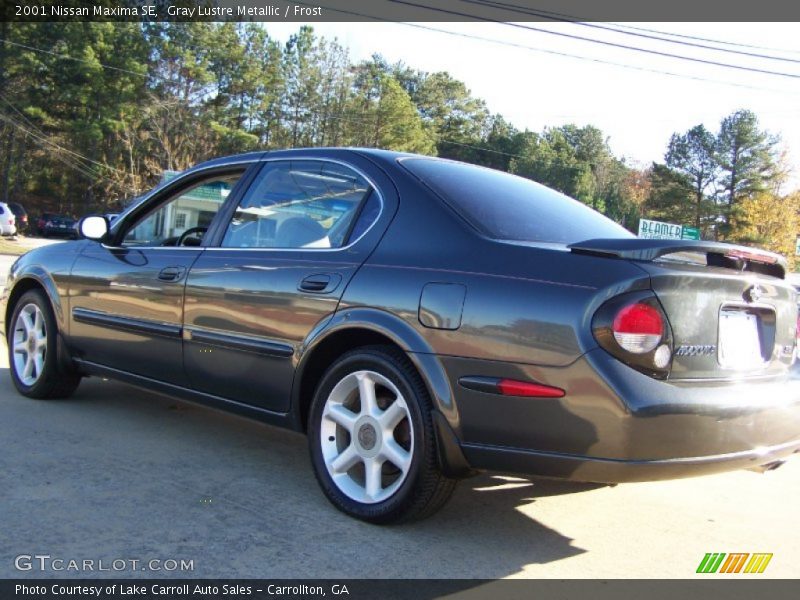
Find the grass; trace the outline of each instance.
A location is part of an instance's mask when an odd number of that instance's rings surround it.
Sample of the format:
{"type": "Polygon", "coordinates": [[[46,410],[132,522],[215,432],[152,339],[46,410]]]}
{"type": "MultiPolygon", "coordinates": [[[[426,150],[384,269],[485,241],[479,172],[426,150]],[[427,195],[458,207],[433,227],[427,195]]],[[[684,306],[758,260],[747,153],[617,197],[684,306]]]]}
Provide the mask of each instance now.
{"type": "Polygon", "coordinates": [[[30,249],[16,240],[11,240],[6,237],[0,237],[0,254],[22,255],[30,249]]]}

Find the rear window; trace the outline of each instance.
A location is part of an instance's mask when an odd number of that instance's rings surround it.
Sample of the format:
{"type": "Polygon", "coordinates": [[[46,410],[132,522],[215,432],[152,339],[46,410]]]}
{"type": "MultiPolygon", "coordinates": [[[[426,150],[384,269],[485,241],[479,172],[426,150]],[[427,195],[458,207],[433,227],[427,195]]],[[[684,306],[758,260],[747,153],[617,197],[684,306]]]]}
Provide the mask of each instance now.
{"type": "Polygon", "coordinates": [[[631,238],[635,236],[616,223],[585,205],[563,194],[527,179],[502,172],[466,164],[438,159],[402,159],[401,164],[431,188],[478,230],[489,237],[501,240],[551,242],[568,244],[595,238],[631,238]]]}

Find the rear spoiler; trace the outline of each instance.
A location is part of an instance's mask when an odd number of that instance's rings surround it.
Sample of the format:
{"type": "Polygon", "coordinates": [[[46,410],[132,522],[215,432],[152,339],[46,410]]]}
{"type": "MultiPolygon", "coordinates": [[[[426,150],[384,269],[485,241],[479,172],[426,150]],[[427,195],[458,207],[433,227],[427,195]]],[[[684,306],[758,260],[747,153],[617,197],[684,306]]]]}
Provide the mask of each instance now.
{"type": "Polygon", "coordinates": [[[681,252],[706,253],[707,265],[759,272],[784,279],[787,267],[786,259],[778,254],[759,249],[744,246],[708,241],[644,239],[636,238],[621,238],[619,239],[593,239],[580,242],[567,246],[572,252],[640,261],[652,261],[662,256],[681,252]]]}

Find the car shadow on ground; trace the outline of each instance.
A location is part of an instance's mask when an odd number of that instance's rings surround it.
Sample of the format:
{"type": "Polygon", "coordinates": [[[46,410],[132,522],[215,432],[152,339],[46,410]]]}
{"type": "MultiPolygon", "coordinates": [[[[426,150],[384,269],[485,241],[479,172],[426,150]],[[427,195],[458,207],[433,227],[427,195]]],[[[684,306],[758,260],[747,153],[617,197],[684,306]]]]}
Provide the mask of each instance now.
{"type": "Polygon", "coordinates": [[[429,519],[408,525],[381,528],[348,518],[328,504],[314,481],[304,436],[97,378],[87,379],[69,401],[36,401],[23,398],[13,389],[7,367],[0,370],[0,435],[4,448],[0,462],[0,489],[11,490],[0,502],[0,523],[6,542],[0,553],[0,577],[68,576],[217,577],[496,578],[517,574],[525,565],[557,561],[585,552],[570,539],[518,510],[542,497],[589,491],[599,486],[532,480],[488,473],[461,482],[448,506],[429,519]],[[13,569],[13,556],[31,550],[74,559],[126,557],[193,560],[193,572],[52,573],[20,572],[13,569]]]}

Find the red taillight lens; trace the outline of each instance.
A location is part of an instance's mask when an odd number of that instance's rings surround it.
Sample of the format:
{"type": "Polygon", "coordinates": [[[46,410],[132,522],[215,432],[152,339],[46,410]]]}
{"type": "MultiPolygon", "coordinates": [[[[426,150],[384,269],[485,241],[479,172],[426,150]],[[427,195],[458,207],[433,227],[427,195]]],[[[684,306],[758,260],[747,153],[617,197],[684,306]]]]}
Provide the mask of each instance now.
{"type": "Polygon", "coordinates": [[[651,351],[657,347],[664,334],[664,323],[660,313],[656,308],[642,303],[637,303],[621,308],[613,320],[612,329],[615,340],[624,349],[635,354],[643,354],[651,351]]]}

